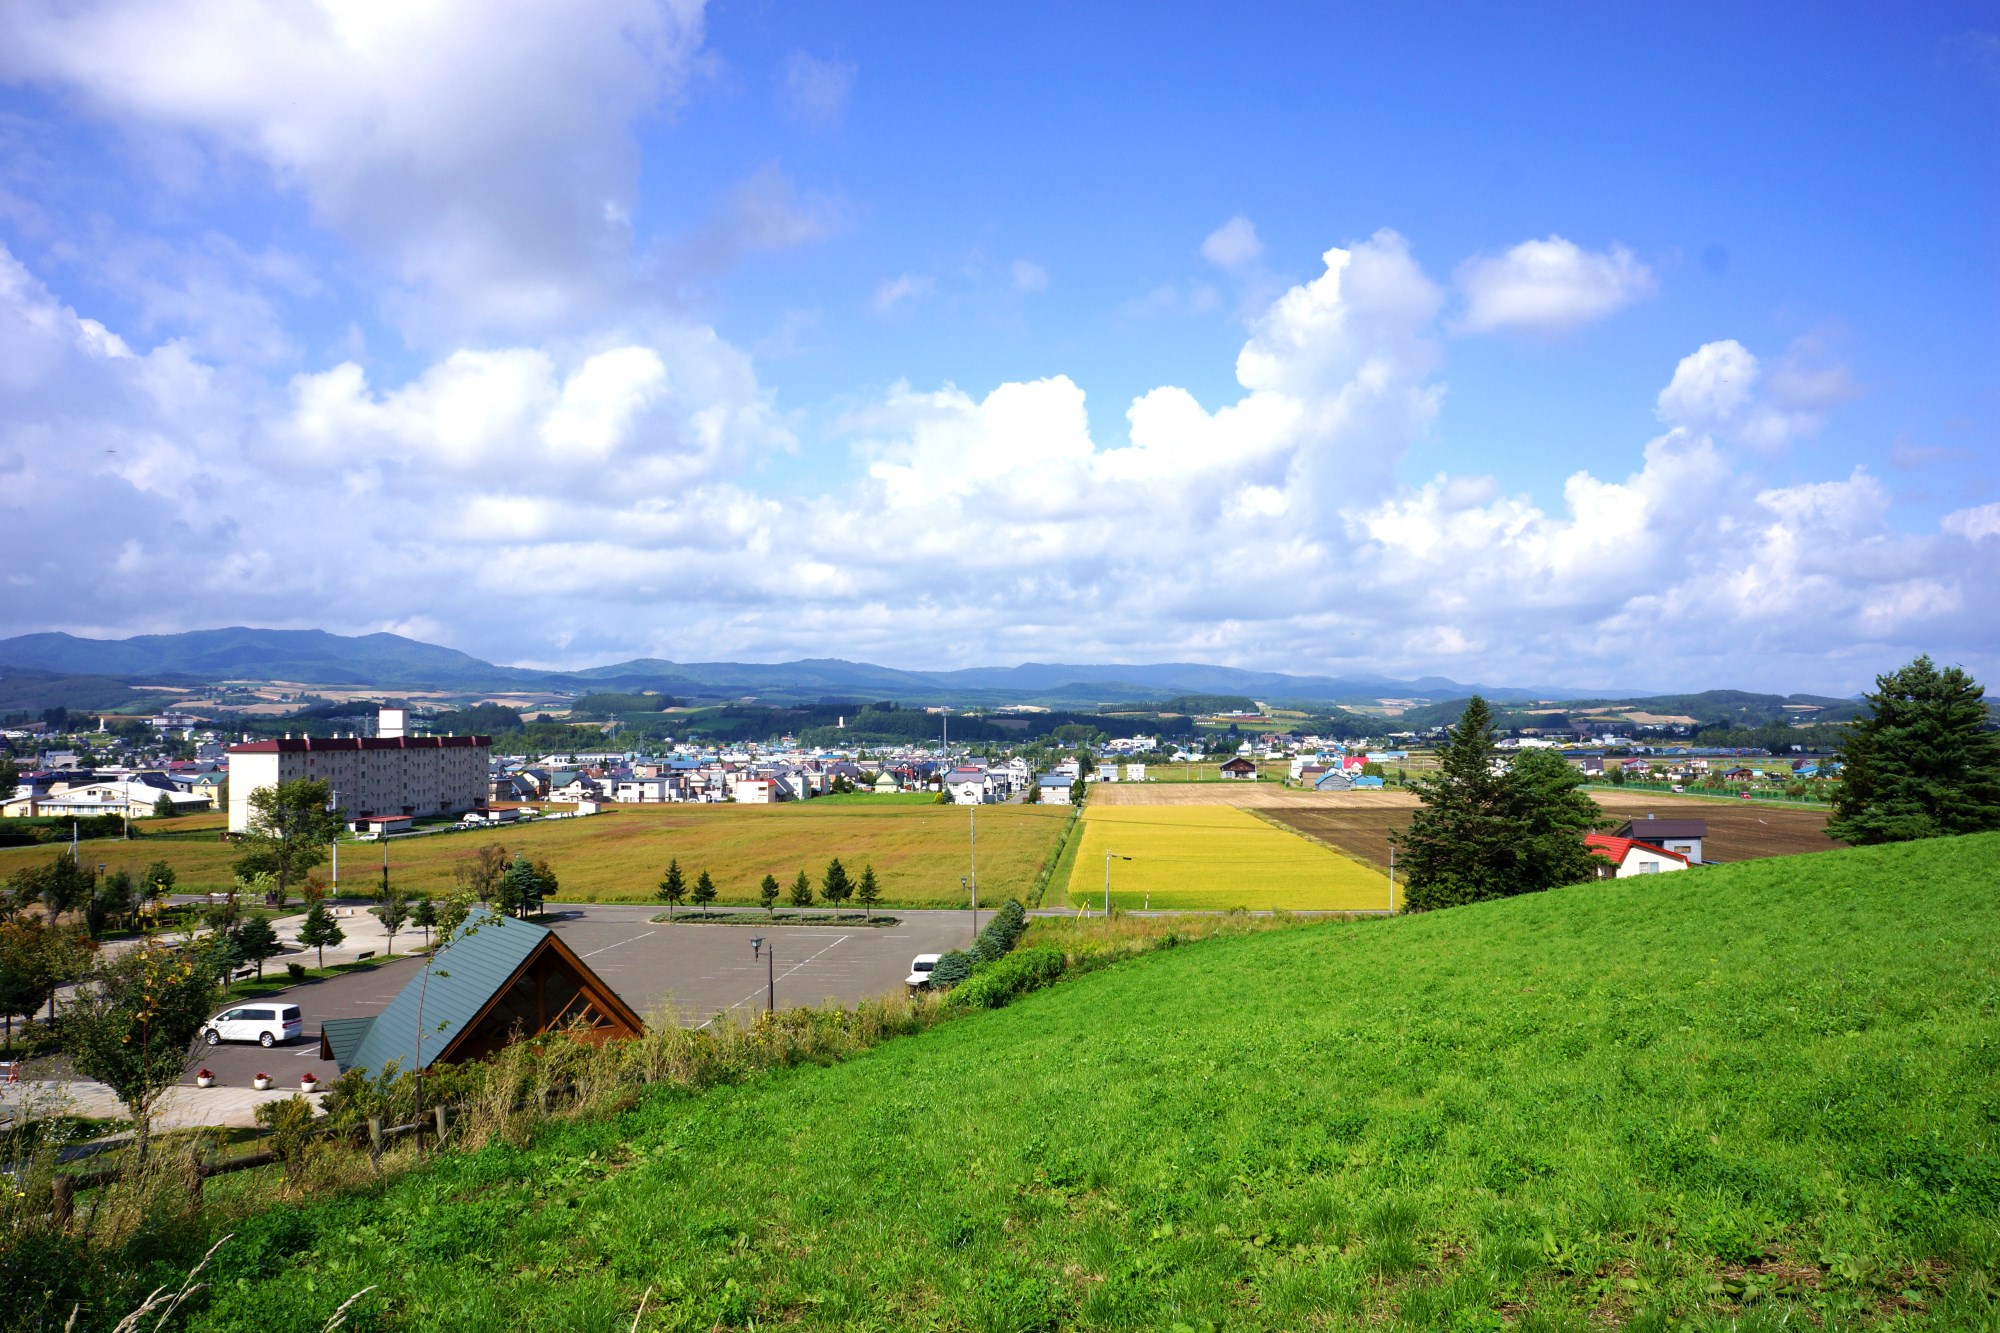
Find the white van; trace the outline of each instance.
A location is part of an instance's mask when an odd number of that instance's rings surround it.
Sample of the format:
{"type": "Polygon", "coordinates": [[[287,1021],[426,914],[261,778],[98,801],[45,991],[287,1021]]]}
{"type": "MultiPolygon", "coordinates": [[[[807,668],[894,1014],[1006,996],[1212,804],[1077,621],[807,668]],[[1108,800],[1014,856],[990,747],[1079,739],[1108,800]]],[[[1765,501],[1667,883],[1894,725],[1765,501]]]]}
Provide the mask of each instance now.
{"type": "Polygon", "coordinates": [[[227,1010],[211,1018],[205,1026],[203,1038],[207,1045],[214,1046],[226,1041],[255,1041],[267,1048],[296,1039],[302,1035],[302,1016],[297,1005],[250,1005],[227,1010]]]}
{"type": "Polygon", "coordinates": [[[932,972],[942,955],[934,953],[919,954],[913,959],[910,973],[906,980],[906,986],[912,989],[918,989],[928,986],[932,972]]]}

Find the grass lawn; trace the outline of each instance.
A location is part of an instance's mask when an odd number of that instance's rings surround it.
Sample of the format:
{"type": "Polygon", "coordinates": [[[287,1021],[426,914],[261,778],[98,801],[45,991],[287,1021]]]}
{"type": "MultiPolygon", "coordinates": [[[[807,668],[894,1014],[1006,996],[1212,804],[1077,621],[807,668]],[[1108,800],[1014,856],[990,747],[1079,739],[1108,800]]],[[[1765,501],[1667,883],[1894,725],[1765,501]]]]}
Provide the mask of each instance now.
{"type": "MultiPolygon", "coordinates": [[[[316,1329],[348,1294],[378,1284],[352,1311],[353,1328],[601,1330],[651,1330],[765,1327],[1016,1330],[1068,1328],[1596,1330],[1991,1329],[2000,1323],[2000,1100],[2000,834],[1605,883],[1392,921],[1321,924],[1160,951],[828,1067],[802,1066],[695,1097],[662,1089],[611,1120],[554,1127],[525,1149],[494,1147],[391,1180],[374,1191],[236,1221],[187,1326],[212,1330],[316,1329]]],[[[171,1246],[149,1238],[142,1292],[207,1243],[192,1235],[171,1246]]]]}
{"type": "MultiPolygon", "coordinates": [[[[1388,906],[1389,891],[1386,876],[1231,806],[1085,806],[1083,834],[1067,884],[1069,901],[1082,907],[1102,904],[1106,852],[1134,858],[1110,863],[1112,904],[1127,909],[1208,909],[1381,910],[1388,906]]],[[[1066,905],[1052,893],[1044,906],[1066,905]]]]}
{"type": "MultiPolygon", "coordinates": [[[[769,872],[788,885],[802,867],[818,879],[830,858],[839,857],[855,876],[871,862],[882,886],[885,906],[956,906],[966,901],[958,882],[968,866],[967,807],[896,803],[893,798],[861,798],[878,804],[811,801],[776,805],[615,805],[597,816],[390,841],[391,882],[407,891],[439,893],[452,887],[454,866],[490,842],[549,861],[563,889],[559,900],[649,901],[670,858],[677,858],[691,881],[706,867],[717,881],[721,902],[755,903],[758,882],[769,872]]],[[[986,902],[1028,893],[1045,857],[1053,853],[1066,809],[1065,805],[984,805],[977,814],[979,884],[986,902]]],[[[238,849],[218,841],[100,839],[81,843],[82,860],[138,873],[155,858],[175,866],[181,893],[228,888],[238,849]]],[[[378,881],[382,848],[373,842],[341,844],[343,888],[370,891],[378,881]]],[[[0,848],[0,877],[58,854],[55,848],[0,848]]]]}

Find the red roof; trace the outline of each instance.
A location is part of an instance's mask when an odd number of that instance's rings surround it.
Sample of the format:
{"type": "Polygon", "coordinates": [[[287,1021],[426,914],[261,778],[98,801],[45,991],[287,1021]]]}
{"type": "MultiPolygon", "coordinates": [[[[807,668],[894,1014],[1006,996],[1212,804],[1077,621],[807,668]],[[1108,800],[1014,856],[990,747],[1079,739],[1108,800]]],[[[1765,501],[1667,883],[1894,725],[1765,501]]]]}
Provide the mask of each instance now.
{"type": "Polygon", "coordinates": [[[1648,852],[1688,864],[1687,856],[1638,839],[1593,832],[1585,835],[1584,841],[1588,848],[1619,866],[1634,848],[1642,848],[1648,852]]]}
{"type": "Polygon", "coordinates": [[[227,754],[291,753],[432,748],[491,748],[492,738],[481,736],[431,736],[388,738],[304,737],[292,739],[257,741],[230,746],[227,754]]]}

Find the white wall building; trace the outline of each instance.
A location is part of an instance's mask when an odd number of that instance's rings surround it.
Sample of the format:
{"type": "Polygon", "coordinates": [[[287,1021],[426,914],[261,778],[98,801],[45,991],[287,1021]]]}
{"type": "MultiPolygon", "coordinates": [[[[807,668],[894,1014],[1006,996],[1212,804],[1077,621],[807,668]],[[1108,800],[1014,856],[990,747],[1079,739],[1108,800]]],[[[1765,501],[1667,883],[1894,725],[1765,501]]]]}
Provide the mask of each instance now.
{"type": "Polygon", "coordinates": [[[491,738],[472,736],[346,737],[291,738],[240,744],[229,749],[229,830],[240,833],[249,827],[252,792],[299,779],[326,781],[344,818],[397,814],[416,816],[455,815],[488,807],[491,738]]]}

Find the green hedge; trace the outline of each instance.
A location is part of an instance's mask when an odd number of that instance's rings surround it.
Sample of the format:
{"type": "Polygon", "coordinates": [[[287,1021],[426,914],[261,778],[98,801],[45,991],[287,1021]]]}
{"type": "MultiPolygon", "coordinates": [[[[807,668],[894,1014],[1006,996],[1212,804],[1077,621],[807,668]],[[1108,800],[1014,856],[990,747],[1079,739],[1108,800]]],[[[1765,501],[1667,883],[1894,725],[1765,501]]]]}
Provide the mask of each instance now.
{"type": "Polygon", "coordinates": [[[969,979],[951,991],[947,1003],[954,1009],[999,1008],[1028,992],[1051,984],[1060,979],[1065,970],[1065,955],[1060,948],[1044,945],[1022,951],[975,969],[969,979]]]}

